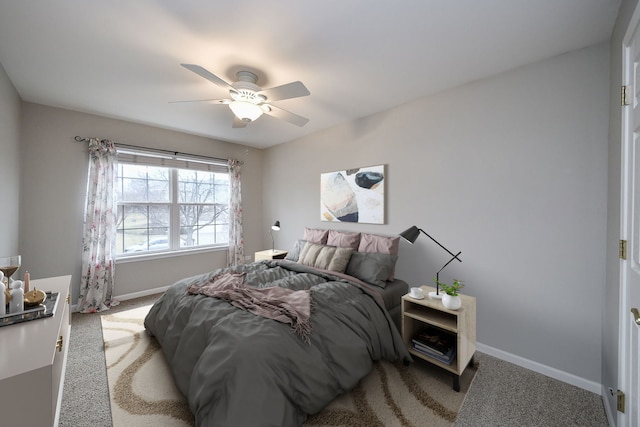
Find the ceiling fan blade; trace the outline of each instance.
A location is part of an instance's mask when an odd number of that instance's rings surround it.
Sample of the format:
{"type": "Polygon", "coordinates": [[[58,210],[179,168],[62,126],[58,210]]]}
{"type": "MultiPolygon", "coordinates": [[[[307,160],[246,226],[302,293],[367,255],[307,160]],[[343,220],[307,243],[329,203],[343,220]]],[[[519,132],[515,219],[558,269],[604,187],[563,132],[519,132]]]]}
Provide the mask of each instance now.
{"type": "Polygon", "coordinates": [[[219,104],[228,104],[232,102],[232,100],[230,99],[205,99],[203,100],[189,100],[173,101],[169,101],[169,103],[188,103],[205,102],[209,102],[219,104]]]}
{"type": "Polygon", "coordinates": [[[309,91],[302,82],[298,81],[263,90],[258,92],[259,95],[264,95],[267,99],[267,101],[274,101],[294,98],[311,95],[309,91]]]}
{"type": "Polygon", "coordinates": [[[234,90],[234,88],[228,83],[222,79],[200,66],[195,64],[182,64],[180,65],[195,73],[226,90],[234,90]]]}
{"type": "Polygon", "coordinates": [[[290,112],[270,104],[268,106],[270,111],[266,111],[264,113],[272,116],[286,121],[293,124],[301,127],[305,125],[309,120],[309,119],[290,112]]]}
{"type": "Polygon", "coordinates": [[[235,128],[243,128],[247,126],[248,122],[246,122],[240,119],[236,116],[234,115],[233,119],[233,123],[232,127],[235,128]]]}

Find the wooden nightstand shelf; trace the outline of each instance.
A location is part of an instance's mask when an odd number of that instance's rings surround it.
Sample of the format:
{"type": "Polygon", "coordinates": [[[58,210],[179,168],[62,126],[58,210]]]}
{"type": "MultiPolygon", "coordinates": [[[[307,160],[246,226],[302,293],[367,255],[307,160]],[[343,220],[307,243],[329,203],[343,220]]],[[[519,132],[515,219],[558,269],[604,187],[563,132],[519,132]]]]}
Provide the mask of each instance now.
{"type": "Polygon", "coordinates": [[[428,293],[436,289],[432,287],[422,286],[425,298],[421,300],[412,298],[406,294],[402,299],[402,332],[403,340],[412,355],[449,371],[454,374],[453,387],[455,391],[460,391],[460,378],[466,367],[472,364],[476,348],[476,298],[468,295],[461,295],[462,305],[460,309],[454,311],[444,307],[441,300],[428,298],[428,293]],[[457,354],[453,361],[448,365],[412,348],[412,338],[428,326],[433,326],[452,333],[456,335],[457,354]]]}
{"type": "Polygon", "coordinates": [[[262,250],[264,251],[255,252],[254,257],[255,261],[263,260],[278,259],[284,259],[287,255],[289,251],[279,250],[262,250]]]}

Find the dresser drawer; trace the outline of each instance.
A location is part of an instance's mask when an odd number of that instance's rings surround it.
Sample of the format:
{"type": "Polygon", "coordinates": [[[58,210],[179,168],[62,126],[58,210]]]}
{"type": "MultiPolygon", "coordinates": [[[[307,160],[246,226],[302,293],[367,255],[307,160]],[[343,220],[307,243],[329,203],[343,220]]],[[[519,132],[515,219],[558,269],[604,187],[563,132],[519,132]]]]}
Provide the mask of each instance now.
{"type": "Polygon", "coordinates": [[[71,275],[47,279],[31,280],[33,288],[59,293],[54,315],[44,319],[39,319],[0,328],[0,414],[2,414],[2,425],[27,425],[35,427],[48,427],[57,425],[60,405],[70,330],[70,306],[68,297],[70,290],[71,275]]]}
{"type": "Polygon", "coordinates": [[[58,309],[63,309],[62,317],[57,336],[56,344],[53,357],[52,372],[52,392],[53,416],[55,420],[54,425],[57,425],[62,398],[62,394],[65,370],[68,352],[70,333],[70,292],[68,288],[66,294],[61,293],[58,309]]]}

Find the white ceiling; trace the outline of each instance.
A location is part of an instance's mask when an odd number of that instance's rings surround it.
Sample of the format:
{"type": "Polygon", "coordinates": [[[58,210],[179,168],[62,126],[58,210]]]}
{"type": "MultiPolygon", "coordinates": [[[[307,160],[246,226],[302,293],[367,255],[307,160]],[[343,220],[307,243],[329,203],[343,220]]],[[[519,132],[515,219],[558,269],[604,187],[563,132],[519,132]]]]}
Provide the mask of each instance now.
{"type": "Polygon", "coordinates": [[[609,39],[621,0],[280,0],[276,1],[244,0],[223,1],[203,0],[4,0],[0,2],[0,61],[23,100],[32,102],[146,124],[256,147],[271,146],[384,110],[442,90],[549,57],[609,39]],[[196,63],[231,83],[238,69],[254,70],[261,77],[257,84],[265,88],[301,80],[311,92],[311,96],[273,102],[279,107],[311,119],[301,128],[265,115],[243,129],[231,128],[232,114],[227,106],[207,103],[172,103],[168,101],[229,97],[225,90],[181,67],[180,63],[196,63]]]}

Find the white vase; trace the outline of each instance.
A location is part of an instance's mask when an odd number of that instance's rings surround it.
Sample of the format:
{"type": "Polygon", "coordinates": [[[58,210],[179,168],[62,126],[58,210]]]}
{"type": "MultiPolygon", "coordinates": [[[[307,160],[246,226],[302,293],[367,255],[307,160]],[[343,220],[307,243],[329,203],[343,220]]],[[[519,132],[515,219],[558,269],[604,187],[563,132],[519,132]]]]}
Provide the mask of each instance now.
{"type": "Polygon", "coordinates": [[[451,310],[457,310],[461,307],[462,303],[460,296],[452,296],[445,293],[442,297],[442,302],[445,307],[451,310]]]}

